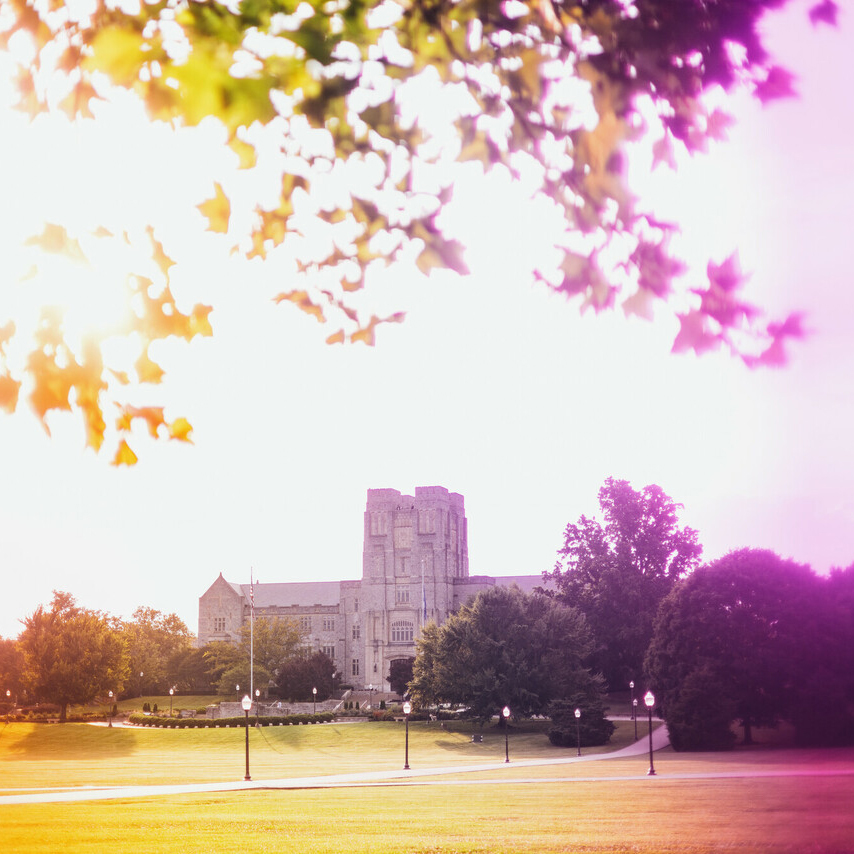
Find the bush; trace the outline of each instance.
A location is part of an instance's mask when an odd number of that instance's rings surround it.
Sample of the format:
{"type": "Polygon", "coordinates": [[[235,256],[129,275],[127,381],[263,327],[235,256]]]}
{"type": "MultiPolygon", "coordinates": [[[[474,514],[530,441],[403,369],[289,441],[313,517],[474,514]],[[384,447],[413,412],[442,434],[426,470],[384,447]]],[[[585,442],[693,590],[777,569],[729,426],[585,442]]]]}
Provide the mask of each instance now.
{"type": "Polygon", "coordinates": [[[582,699],[573,697],[573,701],[562,700],[554,702],[550,708],[550,715],[553,725],[548,734],[549,741],[555,746],[564,747],[576,747],[580,741],[581,746],[598,746],[606,744],[615,730],[615,725],[605,717],[606,708],[600,699],[588,697],[582,699]],[[577,721],[574,714],[575,707],[581,708],[582,714],[577,721]]]}

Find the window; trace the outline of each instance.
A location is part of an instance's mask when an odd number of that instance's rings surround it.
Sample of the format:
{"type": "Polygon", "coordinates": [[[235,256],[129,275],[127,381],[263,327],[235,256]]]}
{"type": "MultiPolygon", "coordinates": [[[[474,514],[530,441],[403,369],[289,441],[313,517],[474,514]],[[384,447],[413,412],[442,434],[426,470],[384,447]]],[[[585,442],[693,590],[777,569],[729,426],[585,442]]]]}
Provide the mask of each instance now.
{"type": "Polygon", "coordinates": [[[335,618],[331,616],[323,616],[322,627],[324,632],[329,632],[335,630],[335,618]]]}
{"type": "Polygon", "coordinates": [[[360,663],[359,659],[352,659],[351,668],[351,672],[352,676],[357,677],[360,675],[360,663]]]}
{"type": "Polygon", "coordinates": [[[358,613],[359,611],[359,599],[355,597],[354,602],[354,612],[358,613]]]}
{"type": "Polygon", "coordinates": [[[299,622],[300,630],[305,633],[311,632],[312,625],[310,616],[299,616],[299,622]]]}
{"type": "Polygon", "coordinates": [[[324,645],[321,649],[324,654],[330,659],[334,659],[335,653],[335,647],[332,645],[324,645]]]}
{"type": "Polygon", "coordinates": [[[410,591],[408,586],[397,586],[395,590],[395,600],[397,604],[409,604],[410,600],[410,591]]]}
{"type": "Polygon", "coordinates": [[[360,638],[360,623],[354,623],[352,627],[352,638],[355,640],[360,638]]]}
{"type": "Polygon", "coordinates": [[[391,642],[396,643],[413,643],[414,631],[413,623],[408,621],[394,621],[391,625],[391,642]]]}
{"type": "Polygon", "coordinates": [[[215,617],[213,623],[214,621],[214,626],[213,631],[218,633],[225,632],[226,625],[226,621],[224,617],[215,617]]]}

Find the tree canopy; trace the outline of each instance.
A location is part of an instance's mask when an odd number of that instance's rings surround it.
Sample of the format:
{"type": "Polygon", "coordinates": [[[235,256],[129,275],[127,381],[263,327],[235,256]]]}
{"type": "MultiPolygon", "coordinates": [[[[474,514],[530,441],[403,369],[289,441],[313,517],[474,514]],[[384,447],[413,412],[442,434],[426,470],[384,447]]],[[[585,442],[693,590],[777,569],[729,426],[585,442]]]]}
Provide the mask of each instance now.
{"type": "Polygon", "coordinates": [[[545,713],[553,701],[574,695],[601,691],[602,685],[582,663],[591,648],[590,633],[582,614],[545,596],[524,594],[518,587],[494,587],[480,593],[441,625],[427,624],[416,642],[417,654],[409,687],[413,699],[422,706],[441,702],[467,706],[474,717],[485,721],[508,705],[514,716],[521,717],[545,713]]]}
{"type": "MultiPolygon", "coordinates": [[[[801,333],[800,317],[768,318],[742,298],[738,258],[709,262],[704,279],[684,281],[685,265],[668,247],[677,225],[657,220],[627,184],[627,157],[635,144],[651,146],[654,164],[674,165],[674,150],[702,151],[710,140],[724,138],[730,118],[704,97],[710,90],[746,88],[764,103],[793,94],[792,76],[769,57],[758,29],[761,16],[786,0],[735,0],[725,3],[595,0],[303,0],[245,0],[233,3],[166,0],[148,3],[49,4],[30,0],[0,0],[0,40],[17,60],[20,107],[30,113],[63,112],[76,121],[97,121],[97,103],[124,89],[139,96],[152,119],[186,127],[215,119],[247,176],[262,172],[259,151],[274,150],[276,192],[245,198],[237,188],[216,183],[198,208],[226,247],[258,262],[277,253],[293,260],[293,275],[276,299],[330,325],[325,341],[373,343],[379,325],[402,320],[402,312],[367,312],[359,298],[388,263],[466,273],[465,249],[442,219],[460,165],[526,177],[565,225],[552,257],[543,259],[533,274],[543,285],[597,311],[616,308],[647,318],[660,305],[679,318],[673,350],[699,352],[724,345],[750,364],[779,364],[785,340],[801,333]]],[[[29,243],[86,264],[104,242],[140,243],[148,256],[117,283],[135,307],[115,333],[133,344],[138,354],[132,371],[115,370],[97,337],[68,337],[61,312],[44,309],[23,367],[12,367],[4,357],[9,344],[21,334],[12,320],[0,323],[0,407],[14,412],[23,388],[37,414],[76,409],[83,416],[89,445],[99,450],[108,432],[116,437],[115,464],[137,461],[128,441],[134,424],[145,424],[153,436],[189,441],[192,427],[185,417],[166,418],[162,405],[138,405],[132,389],[157,385],[165,371],[150,349],[162,339],[212,335],[209,304],[180,305],[173,294],[170,237],[151,224],[144,234],[114,233],[109,225],[81,234],[73,223],[49,222],[29,243]]],[[[813,22],[834,23],[837,5],[825,0],[812,9],[813,22]]]]}
{"type": "Polygon", "coordinates": [[[677,504],[657,485],[649,485],[636,492],[627,481],[607,478],[598,495],[604,522],[582,515],[578,522],[568,524],[554,570],[544,573],[545,579],[554,585],[557,599],[584,612],[596,642],[590,660],[594,669],[602,672],[611,690],[622,690],[641,675],[645,652],[652,636],[653,623],[659,604],[679,578],[688,573],[697,565],[702,551],[696,530],[679,525],[677,504]]]}
{"type": "MultiPolygon", "coordinates": [[[[781,719],[793,720],[800,743],[836,743],[854,741],[854,696],[850,671],[854,609],[837,600],[837,592],[828,580],[817,577],[808,567],[782,558],[767,550],[741,549],[703,567],[679,583],[662,603],[646,662],[646,671],[669,729],[671,741],[677,750],[725,749],[733,745],[732,722],[742,722],[746,743],[751,741],[753,726],[773,726],[781,719]]],[[[847,579],[837,575],[838,590],[850,584],[850,571],[847,579]]]]}
{"type": "Polygon", "coordinates": [[[169,666],[180,653],[189,651],[193,636],[183,621],[174,614],[164,614],[153,608],[140,606],[133,612],[132,619],[123,623],[122,630],[128,655],[129,673],[128,687],[137,696],[154,693],[166,693],[177,682],[169,666]]]}
{"type": "Polygon", "coordinates": [[[22,658],[22,681],[30,696],[38,701],[46,701],[60,706],[60,721],[66,721],[68,705],[89,703],[97,697],[105,698],[111,690],[117,697],[128,675],[126,651],[121,634],[113,622],[102,613],[80,608],[70,594],[55,590],[50,607],[39,606],[34,613],[24,620],[24,628],[17,641],[22,658]]]}

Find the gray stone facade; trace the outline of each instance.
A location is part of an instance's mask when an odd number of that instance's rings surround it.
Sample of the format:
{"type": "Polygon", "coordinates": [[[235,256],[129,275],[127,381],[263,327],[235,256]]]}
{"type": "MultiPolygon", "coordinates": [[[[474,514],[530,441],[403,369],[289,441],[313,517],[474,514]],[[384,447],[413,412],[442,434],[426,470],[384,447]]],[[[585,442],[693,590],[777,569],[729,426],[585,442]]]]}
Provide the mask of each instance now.
{"type": "MultiPolygon", "coordinates": [[[[365,514],[361,580],[330,582],[256,583],[252,590],[256,616],[293,618],[301,624],[308,646],[325,651],[335,662],[344,683],[359,688],[388,689],[389,670],[392,660],[415,657],[415,640],[427,621],[439,624],[479,591],[497,585],[517,584],[528,593],[543,582],[540,575],[495,578],[469,575],[467,528],[463,496],[438,486],[416,488],[414,497],[392,489],[368,489],[365,514]]],[[[198,644],[219,640],[237,641],[242,624],[250,618],[250,585],[228,582],[221,574],[199,600],[198,644]]]]}

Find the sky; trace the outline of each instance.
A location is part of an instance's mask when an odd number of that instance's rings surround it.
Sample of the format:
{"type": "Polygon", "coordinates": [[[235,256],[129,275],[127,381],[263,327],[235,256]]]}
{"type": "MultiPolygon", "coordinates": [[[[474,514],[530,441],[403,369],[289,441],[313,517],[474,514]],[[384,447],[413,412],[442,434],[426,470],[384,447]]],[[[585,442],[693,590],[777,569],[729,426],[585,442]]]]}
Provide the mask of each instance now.
{"type": "MultiPolygon", "coordinates": [[[[614,314],[593,316],[530,281],[531,258],[548,249],[549,235],[519,189],[503,181],[461,180],[450,212],[467,243],[470,277],[389,274],[376,297],[408,312],[405,323],[381,327],[376,348],[325,346],[329,330],[289,306],[270,303],[284,275],[276,267],[222,260],[206,249],[202,220],[188,215],[223,165],[214,130],[177,138],[134,119],[97,128],[26,122],[0,111],[0,225],[0,319],[32,313],[27,289],[13,283],[29,263],[19,244],[43,220],[71,217],[93,226],[119,211],[140,226],[150,217],[182,244],[187,268],[173,283],[176,296],[214,293],[213,338],[168,346],[170,372],[157,394],[171,416],[184,415],[194,424],[194,444],[136,442],[139,465],[117,468],[85,446],[80,420],[64,414],[50,420],[50,438],[25,403],[14,416],[0,415],[0,560],[5,591],[0,600],[0,636],[15,637],[23,620],[58,589],[72,593],[81,605],[128,618],[139,605],[179,615],[195,633],[199,598],[221,572],[231,582],[330,580],[359,578],[366,489],[441,485],[466,496],[471,574],[538,574],[553,567],[565,524],[599,513],[597,493],[607,477],[626,479],[637,489],[654,482],[683,507],[680,520],[698,531],[707,561],[740,547],[768,548],[822,572],[854,562],[853,346],[850,342],[854,301],[849,274],[854,175],[850,160],[854,107],[846,82],[854,78],[854,24],[843,8],[838,30],[808,25],[803,3],[769,21],[769,44],[778,62],[796,73],[799,99],[761,107],[741,98],[731,104],[739,123],[707,155],[683,162],[677,174],[637,166],[634,180],[659,211],[683,224],[679,250],[702,271],[708,257],[722,262],[735,248],[750,278],[745,295],[776,317],[805,310],[810,335],[792,348],[788,367],[750,370],[727,354],[671,356],[674,322],[663,316],[651,323],[614,314]]],[[[8,67],[0,61],[0,105],[8,95],[8,67]]],[[[111,294],[109,278],[85,284],[111,294]]]]}

